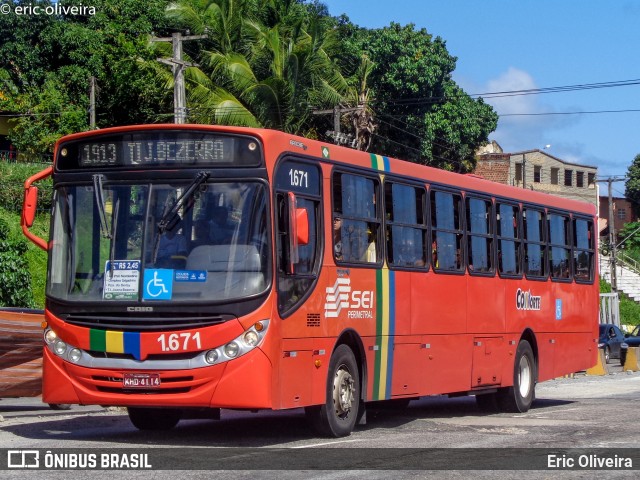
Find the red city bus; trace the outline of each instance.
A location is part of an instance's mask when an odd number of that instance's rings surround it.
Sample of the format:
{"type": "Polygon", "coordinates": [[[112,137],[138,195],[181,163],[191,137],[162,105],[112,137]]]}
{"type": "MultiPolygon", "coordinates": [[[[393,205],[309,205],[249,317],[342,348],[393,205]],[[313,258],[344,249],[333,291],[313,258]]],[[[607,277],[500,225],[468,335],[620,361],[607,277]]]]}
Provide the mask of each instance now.
{"type": "Polygon", "coordinates": [[[48,403],[127,406],[132,423],[139,429],[169,429],[187,416],[219,414],[219,409],[290,409],[302,406],[319,432],[331,436],[347,436],[364,416],[366,402],[395,400],[401,404],[417,397],[438,394],[475,395],[480,408],[524,412],[531,407],[536,383],[593,366],[597,356],[598,286],[596,280],[595,207],[591,205],[267,130],[203,125],[146,125],[112,128],[66,136],[56,143],[54,166],[25,181],[24,233],[49,253],[45,331],[43,399],[48,403]],[[53,175],[54,195],[49,242],[28,231],[34,219],[37,180],[53,175]]]}

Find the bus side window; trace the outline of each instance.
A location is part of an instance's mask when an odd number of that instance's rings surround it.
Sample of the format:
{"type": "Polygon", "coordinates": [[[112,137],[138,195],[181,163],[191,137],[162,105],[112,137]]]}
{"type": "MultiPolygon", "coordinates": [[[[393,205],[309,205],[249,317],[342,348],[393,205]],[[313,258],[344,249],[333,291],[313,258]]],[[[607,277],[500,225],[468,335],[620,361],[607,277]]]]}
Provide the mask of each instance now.
{"type": "Polygon", "coordinates": [[[431,191],[431,212],[433,239],[435,243],[435,247],[437,259],[435,269],[441,271],[462,272],[464,267],[463,263],[463,233],[460,218],[460,210],[462,202],[459,194],[440,191],[431,191]]]}
{"type": "Polygon", "coordinates": [[[528,277],[547,277],[547,264],[545,261],[546,254],[545,223],[545,214],[543,211],[527,207],[523,210],[525,243],[524,241],[525,253],[525,275],[528,277]]]}
{"type": "Polygon", "coordinates": [[[574,277],[577,282],[593,282],[594,276],[594,249],[593,222],[589,220],[574,218],[573,223],[574,227],[573,232],[574,237],[573,242],[573,253],[574,277]]]}
{"type": "Polygon", "coordinates": [[[427,263],[427,254],[426,191],[423,187],[417,187],[391,182],[385,182],[386,233],[387,249],[387,261],[389,265],[399,268],[408,268],[425,267],[427,263]]]}
{"type": "Polygon", "coordinates": [[[353,263],[365,263],[376,264],[380,262],[381,258],[380,238],[381,234],[379,213],[378,190],[379,182],[375,179],[353,174],[335,173],[333,179],[333,244],[334,258],[336,262],[353,263]]]}
{"type": "Polygon", "coordinates": [[[570,253],[570,247],[569,228],[570,224],[568,216],[561,215],[550,213],[548,217],[549,259],[549,268],[552,278],[568,280],[571,276],[570,253]]]}
{"type": "Polygon", "coordinates": [[[492,206],[491,201],[477,198],[467,197],[466,202],[468,246],[468,268],[470,273],[493,273],[494,269],[492,252],[493,248],[493,237],[492,206]]]}
{"type": "Polygon", "coordinates": [[[514,205],[499,203],[496,206],[498,253],[498,270],[500,275],[507,276],[521,275],[521,248],[519,220],[519,207],[514,205]]]}

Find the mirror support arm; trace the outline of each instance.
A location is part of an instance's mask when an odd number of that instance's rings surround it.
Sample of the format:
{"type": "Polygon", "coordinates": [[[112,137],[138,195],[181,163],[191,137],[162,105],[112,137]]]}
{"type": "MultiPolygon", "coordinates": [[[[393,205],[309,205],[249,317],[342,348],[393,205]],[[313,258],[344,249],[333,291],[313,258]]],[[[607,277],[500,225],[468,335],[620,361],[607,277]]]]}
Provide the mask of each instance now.
{"type": "Polygon", "coordinates": [[[48,245],[47,241],[33,234],[29,229],[32,225],[34,221],[37,207],[37,188],[32,184],[35,182],[51,176],[53,171],[53,165],[44,170],[28,178],[24,184],[24,199],[21,220],[21,226],[24,235],[37,246],[44,250],[48,250],[48,245]]]}

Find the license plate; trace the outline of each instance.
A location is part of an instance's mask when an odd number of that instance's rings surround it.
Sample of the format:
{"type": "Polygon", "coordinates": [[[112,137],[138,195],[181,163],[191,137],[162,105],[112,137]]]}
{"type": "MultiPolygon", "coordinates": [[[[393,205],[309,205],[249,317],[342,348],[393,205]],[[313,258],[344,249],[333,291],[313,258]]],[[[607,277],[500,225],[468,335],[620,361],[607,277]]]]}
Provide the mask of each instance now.
{"type": "Polygon", "coordinates": [[[159,388],[161,383],[160,379],[160,375],[152,373],[148,374],[130,373],[123,373],[123,387],[128,388],[159,388]]]}

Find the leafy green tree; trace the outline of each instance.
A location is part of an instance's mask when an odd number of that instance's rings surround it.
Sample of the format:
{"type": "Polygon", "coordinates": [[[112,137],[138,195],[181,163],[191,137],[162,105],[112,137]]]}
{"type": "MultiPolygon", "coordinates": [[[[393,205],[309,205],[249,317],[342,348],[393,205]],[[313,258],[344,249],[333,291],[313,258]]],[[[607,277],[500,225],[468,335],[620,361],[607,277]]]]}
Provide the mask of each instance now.
{"type": "Polygon", "coordinates": [[[640,251],[640,222],[631,222],[626,224],[617,234],[618,240],[621,244],[620,246],[625,249],[628,250],[640,251]]]}
{"type": "MultiPolygon", "coordinates": [[[[0,65],[4,65],[4,73],[0,73],[0,82],[4,78],[4,87],[0,87],[6,98],[0,97],[0,109],[20,115],[10,133],[11,141],[21,150],[32,156],[50,153],[55,140],[62,135],[89,129],[89,77],[96,77],[98,86],[97,111],[97,126],[102,127],[125,124],[160,121],[162,114],[171,112],[171,98],[162,82],[158,82],[156,73],[142,60],[152,60],[154,54],[149,47],[149,38],[154,32],[163,33],[166,25],[164,11],[169,0],[92,0],[91,5],[95,7],[95,15],[65,17],[45,15],[22,16],[12,14],[0,16],[0,65]]],[[[70,0],[65,5],[88,3],[77,0],[70,0]]],[[[51,4],[41,0],[40,4],[51,4]]]]}
{"type": "Polygon", "coordinates": [[[640,215],[640,154],[637,154],[627,171],[627,179],[625,183],[625,196],[632,204],[633,210],[636,216],[640,215]]]}
{"type": "Polygon", "coordinates": [[[354,55],[365,51],[375,66],[368,79],[372,92],[371,104],[379,125],[372,150],[419,163],[467,173],[475,167],[474,150],[487,140],[489,133],[496,129],[498,116],[491,108],[481,100],[472,100],[451,78],[457,59],[448,53],[445,42],[441,38],[432,36],[424,29],[416,30],[413,24],[402,26],[393,22],[388,27],[370,30],[358,28],[351,24],[346,17],[340,17],[337,29],[346,45],[340,59],[341,65],[357,65],[354,55]]]}

